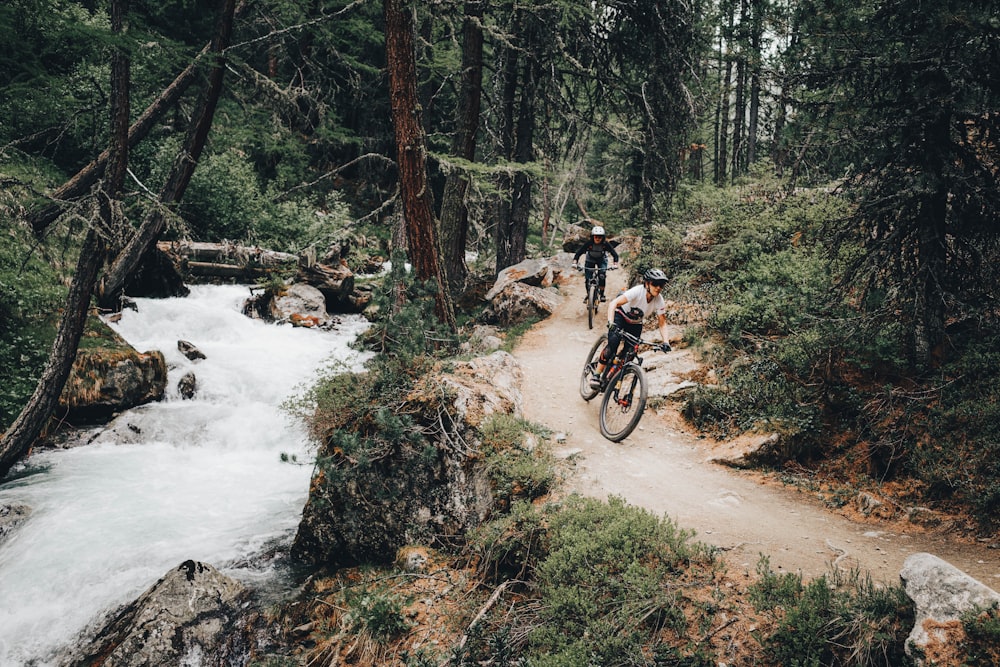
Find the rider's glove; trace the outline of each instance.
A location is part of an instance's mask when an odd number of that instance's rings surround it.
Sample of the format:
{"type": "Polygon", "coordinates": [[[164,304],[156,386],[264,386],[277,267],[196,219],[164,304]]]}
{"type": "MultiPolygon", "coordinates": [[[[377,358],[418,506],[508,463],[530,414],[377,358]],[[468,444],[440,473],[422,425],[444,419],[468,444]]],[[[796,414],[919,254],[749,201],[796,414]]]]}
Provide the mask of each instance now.
{"type": "Polygon", "coordinates": [[[663,353],[670,352],[672,349],[668,342],[663,342],[660,346],[660,351],[665,352],[663,353]]]}

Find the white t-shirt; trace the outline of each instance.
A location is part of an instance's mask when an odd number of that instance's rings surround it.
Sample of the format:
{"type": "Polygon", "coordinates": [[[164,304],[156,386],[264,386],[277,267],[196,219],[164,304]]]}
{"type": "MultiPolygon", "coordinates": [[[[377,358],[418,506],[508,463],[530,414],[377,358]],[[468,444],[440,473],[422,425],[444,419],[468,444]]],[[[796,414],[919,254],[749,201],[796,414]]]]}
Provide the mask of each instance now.
{"type": "Polygon", "coordinates": [[[626,291],[621,295],[627,297],[627,303],[620,307],[627,313],[633,308],[637,308],[642,311],[644,319],[654,312],[658,315],[665,315],[666,311],[666,306],[661,294],[657,294],[651,301],[647,302],[646,297],[646,289],[644,284],[639,284],[626,291]]]}

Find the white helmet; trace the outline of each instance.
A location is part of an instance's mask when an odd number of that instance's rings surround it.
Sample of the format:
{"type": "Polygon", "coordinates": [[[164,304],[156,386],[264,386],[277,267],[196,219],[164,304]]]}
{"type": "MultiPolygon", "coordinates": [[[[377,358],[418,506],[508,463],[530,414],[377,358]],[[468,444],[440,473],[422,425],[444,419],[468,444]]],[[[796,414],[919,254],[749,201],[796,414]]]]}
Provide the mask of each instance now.
{"type": "Polygon", "coordinates": [[[592,227],[591,236],[605,236],[605,231],[603,227],[599,225],[592,227]]]}

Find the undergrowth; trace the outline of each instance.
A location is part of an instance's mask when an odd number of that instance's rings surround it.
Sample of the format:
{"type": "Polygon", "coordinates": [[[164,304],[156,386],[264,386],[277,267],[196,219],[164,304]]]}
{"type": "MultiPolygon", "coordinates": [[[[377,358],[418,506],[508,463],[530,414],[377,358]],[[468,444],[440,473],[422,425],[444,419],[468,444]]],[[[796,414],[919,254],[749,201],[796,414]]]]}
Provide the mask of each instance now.
{"type": "Polygon", "coordinates": [[[993,533],[1000,524],[1000,407],[1000,328],[988,312],[969,315],[970,304],[964,304],[965,316],[948,329],[949,336],[934,368],[919,371],[905,352],[909,343],[905,323],[884,305],[888,297],[872,289],[863,301],[843,282],[845,271],[861,250],[848,243],[832,244],[835,232],[852,211],[849,203],[834,191],[820,188],[786,194],[781,183],[761,180],[728,188],[689,185],[675,199],[672,221],[689,221],[699,231],[683,245],[683,262],[674,262],[674,292],[708,309],[704,335],[719,341],[706,360],[715,368],[716,384],[705,384],[688,393],[682,412],[698,428],[724,438],[750,432],[779,433],[787,461],[821,470],[833,483],[878,485],[895,480],[910,480],[911,498],[903,499],[972,517],[980,533],[993,533]]]}
{"type": "Polygon", "coordinates": [[[76,246],[72,234],[56,234],[43,241],[34,239],[24,224],[15,221],[13,216],[0,205],[0,216],[4,221],[2,231],[4,239],[0,244],[0,366],[3,370],[4,381],[0,385],[0,433],[15,419],[34,390],[54,340],[58,323],[55,317],[65,298],[66,292],[64,276],[72,272],[76,254],[76,246]]]}
{"type": "Polygon", "coordinates": [[[772,633],[759,637],[762,651],[769,664],[815,667],[826,665],[852,665],[864,667],[883,665],[903,666],[915,664],[905,653],[905,643],[914,623],[914,607],[901,586],[877,586],[857,572],[834,571],[805,583],[800,575],[789,573],[776,574],[770,568],[768,560],[765,556],[758,564],[758,580],[749,588],[748,595],[755,608],[774,619],[776,626],[772,633]]]}

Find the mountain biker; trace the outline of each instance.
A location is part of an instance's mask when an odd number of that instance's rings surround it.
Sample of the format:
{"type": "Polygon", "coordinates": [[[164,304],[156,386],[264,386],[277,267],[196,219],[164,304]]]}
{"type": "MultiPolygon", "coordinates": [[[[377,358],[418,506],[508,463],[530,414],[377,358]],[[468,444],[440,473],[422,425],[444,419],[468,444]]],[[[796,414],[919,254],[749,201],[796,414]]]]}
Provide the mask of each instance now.
{"type": "Polygon", "coordinates": [[[590,238],[576,253],[573,259],[574,268],[579,268],[578,263],[580,257],[586,254],[585,265],[585,275],[589,279],[593,270],[598,270],[598,288],[600,301],[606,301],[605,291],[606,279],[606,272],[608,264],[607,255],[610,254],[614,262],[613,267],[618,268],[619,257],[615,249],[607,242],[604,227],[596,224],[592,229],[590,238]]]}
{"type": "Polygon", "coordinates": [[[671,349],[668,340],[665,311],[666,307],[661,292],[667,281],[666,275],[659,268],[652,268],[644,273],[643,282],[625,291],[609,304],[608,313],[608,340],[590,380],[591,388],[600,389],[600,379],[606,366],[615,356],[622,341],[622,331],[637,337],[641,337],[644,319],[655,311],[662,342],[660,350],[668,353],[671,349]]]}

